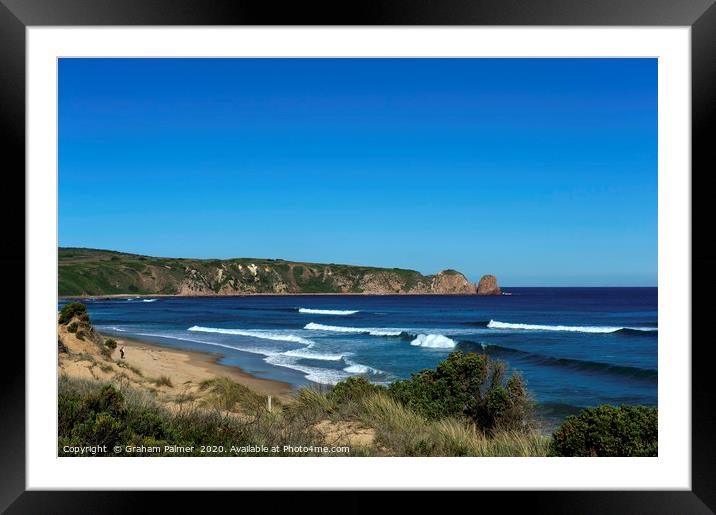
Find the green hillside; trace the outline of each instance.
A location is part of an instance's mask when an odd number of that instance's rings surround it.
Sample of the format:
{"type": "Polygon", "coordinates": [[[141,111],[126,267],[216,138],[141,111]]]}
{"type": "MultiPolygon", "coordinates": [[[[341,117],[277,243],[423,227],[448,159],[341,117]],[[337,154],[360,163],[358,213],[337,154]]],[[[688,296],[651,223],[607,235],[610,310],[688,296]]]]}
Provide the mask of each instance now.
{"type": "Polygon", "coordinates": [[[59,273],[58,288],[60,296],[106,295],[121,294],[218,295],[312,293],[359,293],[380,294],[403,293],[475,293],[475,285],[468,282],[462,274],[453,270],[426,276],[414,270],[333,264],[293,262],[277,259],[241,258],[221,260],[153,257],[112,251],[83,248],[58,248],[59,273]]]}

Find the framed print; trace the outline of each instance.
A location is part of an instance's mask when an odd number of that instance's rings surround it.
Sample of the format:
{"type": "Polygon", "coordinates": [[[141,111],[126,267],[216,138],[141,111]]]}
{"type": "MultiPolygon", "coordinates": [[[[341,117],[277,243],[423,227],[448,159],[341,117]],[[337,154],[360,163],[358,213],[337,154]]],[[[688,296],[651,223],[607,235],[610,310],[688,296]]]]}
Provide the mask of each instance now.
{"type": "Polygon", "coordinates": [[[7,221],[25,211],[25,233],[4,260],[6,269],[25,269],[25,347],[6,345],[7,385],[3,390],[2,506],[10,513],[36,512],[51,503],[55,511],[74,513],[98,502],[126,512],[140,490],[201,490],[198,497],[175,496],[185,511],[220,491],[283,490],[461,490],[499,497],[498,491],[548,512],[707,513],[714,509],[713,388],[708,380],[708,344],[699,339],[695,315],[706,310],[693,294],[707,289],[710,253],[694,230],[704,218],[692,209],[708,188],[697,188],[714,151],[705,133],[713,117],[715,9],[711,2],[594,4],[569,2],[417,5],[395,2],[361,9],[349,17],[319,6],[275,12],[247,3],[83,4],[3,1],[3,121],[18,191],[25,190],[25,207],[5,205],[7,221]]]}

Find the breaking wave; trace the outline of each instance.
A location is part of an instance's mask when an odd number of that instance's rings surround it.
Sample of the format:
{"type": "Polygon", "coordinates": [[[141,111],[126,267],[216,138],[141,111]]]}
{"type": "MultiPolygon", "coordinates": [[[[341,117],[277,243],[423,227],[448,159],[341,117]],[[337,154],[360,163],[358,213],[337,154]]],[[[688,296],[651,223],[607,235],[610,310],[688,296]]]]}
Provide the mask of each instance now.
{"type": "Polygon", "coordinates": [[[287,351],[283,353],[284,355],[306,359],[318,360],[323,361],[339,361],[344,358],[344,354],[334,354],[322,353],[310,350],[310,345],[309,348],[301,348],[287,351]]]}
{"type": "Polygon", "coordinates": [[[314,343],[313,341],[292,334],[288,334],[265,330],[252,330],[230,329],[195,326],[189,327],[188,331],[198,332],[213,333],[244,336],[268,340],[292,342],[300,343],[306,345],[310,345],[314,343]]]}
{"type": "Polygon", "coordinates": [[[350,374],[342,370],[330,369],[309,366],[297,363],[300,358],[295,356],[289,356],[282,353],[268,356],[263,360],[267,363],[275,366],[279,366],[292,369],[306,374],[306,379],[320,384],[333,385],[351,376],[350,374]]]}
{"type": "Polygon", "coordinates": [[[604,333],[627,332],[654,332],[659,330],[655,327],[624,327],[602,326],[577,326],[555,325],[526,324],[520,323],[510,323],[491,320],[487,323],[486,327],[493,329],[511,329],[524,330],[547,331],[560,331],[590,333],[604,333]]]}
{"type": "Polygon", "coordinates": [[[400,329],[380,328],[361,328],[353,327],[335,326],[313,323],[309,323],[304,326],[304,329],[311,330],[342,333],[359,334],[367,334],[375,336],[400,336],[405,333],[400,329]]]}
{"type": "Polygon", "coordinates": [[[411,345],[430,348],[451,348],[455,347],[456,343],[454,340],[440,334],[419,334],[411,341],[411,345]]]}
{"type": "Polygon", "coordinates": [[[358,363],[355,363],[347,360],[346,362],[349,366],[343,369],[346,372],[354,374],[381,374],[382,371],[369,366],[358,363]]]}
{"type": "Polygon", "coordinates": [[[357,310],[335,310],[323,309],[303,308],[299,308],[297,312],[308,314],[333,315],[350,315],[360,312],[357,310]]]}

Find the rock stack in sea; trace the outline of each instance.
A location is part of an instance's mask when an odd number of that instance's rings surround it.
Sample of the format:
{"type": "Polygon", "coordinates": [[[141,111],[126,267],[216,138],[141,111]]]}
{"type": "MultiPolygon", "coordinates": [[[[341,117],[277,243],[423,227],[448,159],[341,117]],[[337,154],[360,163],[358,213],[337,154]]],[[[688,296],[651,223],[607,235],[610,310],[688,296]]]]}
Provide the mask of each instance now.
{"type": "Polygon", "coordinates": [[[497,278],[493,275],[483,275],[478,283],[477,294],[480,295],[500,295],[501,291],[497,283],[497,278]]]}

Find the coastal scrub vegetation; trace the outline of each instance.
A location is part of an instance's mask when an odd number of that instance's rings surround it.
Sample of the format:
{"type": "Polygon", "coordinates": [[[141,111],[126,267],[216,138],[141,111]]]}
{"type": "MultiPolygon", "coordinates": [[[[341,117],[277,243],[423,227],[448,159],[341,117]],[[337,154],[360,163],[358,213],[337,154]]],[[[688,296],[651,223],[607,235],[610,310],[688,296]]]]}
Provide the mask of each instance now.
{"type": "MultiPolygon", "coordinates": [[[[549,449],[549,438],[531,430],[529,423],[507,429],[493,420],[488,429],[477,424],[478,406],[487,402],[495,388],[510,388],[497,379],[503,373],[482,356],[456,352],[434,371],[434,385],[428,388],[429,394],[421,398],[417,385],[426,384],[427,370],[419,373],[396,389],[373,384],[361,377],[351,377],[331,388],[315,387],[300,388],[294,397],[274,402],[271,408],[264,397],[226,377],[202,381],[199,390],[209,394],[195,403],[193,399],[181,399],[171,408],[161,403],[151,391],[136,389],[120,379],[107,383],[62,376],[59,389],[60,447],[84,444],[106,445],[110,456],[114,446],[165,446],[179,442],[184,446],[194,446],[195,450],[186,454],[198,454],[199,445],[223,445],[227,455],[243,455],[230,450],[232,445],[301,446],[351,442],[349,455],[362,456],[546,456],[549,449]],[[465,405],[460,409],[446,398],[447,388],[455,388],[465,405]],[[470,394],[479,394],[480,403],[471,402],[470,394]]],[[[305,452],[279,452],[278,455],[323,455],[310,450],[305,452]]],[[[169,451],[150,455],[178,455],[169,451]]]]}
{"type": "Polygon", "coordinates": [[[249,456],[323,456],[322,452],[309,450],[298,452],[285,451],[283,446],[328,446],[347,442],[340,437],[346,437],[351,444],[348,456],[546,456],[550,439],[536,433],[500,432],[489,437],[465,419],[451,418],[429,421],[390,397],[385,390],[367,393],[359,400],[345,397],[337,404],[328,399],[328,393],[311,388],[300,389],[295,401],[277,403],[270,412],[264,398],[226,378],[206,382],[205,387],[216,395],[210,403],[182,402],[172,410],[159,403],[152,393],[118,384],[102,384],[96,381],[62,376],[59,385],[59,433],[58,450],[60,455],[72,455],[63,451],[64,446],[105,445],[108,451],[99,455],[129,455],[124,452],[114,454],[113,446],[136,446],[155,447],[157,451],[131,452],[133,456],[175,456],[200,455],[199,446],[222,446],[218,455],[249,456]],[[371,441],[351,442],[351,432],[354,423],[369,430],[371,441]],[[248,446],[279,446],[279,452],[249,451],[248,446]],[[177,444],[194,449],[178,453],[164,447],[177,444]],[[347,436],[337,434],[340,427],[349,427],[347,436]]]}
{"type": "Polygon", "coordinates": [[[218,455],[249,456],[310,456],[325,455],[318,451],[285,451],[283,446],[322,446],[350,443],[349,456],[613,456],[656,456],[655,409],[639,407],[617,408],[606,406],[584,411],[579,417],[570,417],[552,437],[533,430],[500,428],[496,424],[488,431],[463,414],[425,417],[391,395],[388,388],[372,385],[363,378],[352,378],[330,390],[319,388],[300,388],[294,398],[276,403],[269,409],[265,397],[225,377],[202,382],[201,388],[212,395],[197,402],[193,396],[178,399],[172,408],[159,402],[151,392],[134,388],[121,381],[111,384],[63,376],[59,385],[59,454],[64,455],[63,447],[67,445],[107,445],[107,455],[118,455],[111,450],[115,446],[157,446],[159,450],[131,455],[200,455],[199,445],[223,446],[218,455]],[[164,445],[180,445],[194,448],[180,453],[166,449],[164,445]],[[278,446],[279,451],[250,450],[248,446],[278,446]],[[362,430],[369,439],[351,439],[362,430]]]}
{"type": "Polygon", "coordinates": [[[505,363],[491,359],[486,355],[458,352],[452,353],[433,370],[427,369],[412,375],[411,379],[392,382],[388,389],[392,397],[428,420],[437,420],[447,417],[465,417],[484,431],[491,433],[504,430],[526,432],[534,429],[533,410],[533,402],[527,392],[523,379],[517,372],[513,372],[510,378],[505,380],[505,363]]]}
{"type": "Polygon", "coordinates": [[[644,406],[631,406],[625,405],[618,407],[604,405],[585,409],[576,416],[568,416],[559,429],[553,434],[550,446],[550,456],[598,456],[602,457],[629,456],[658,456],[658,409],[644,406]]]}

